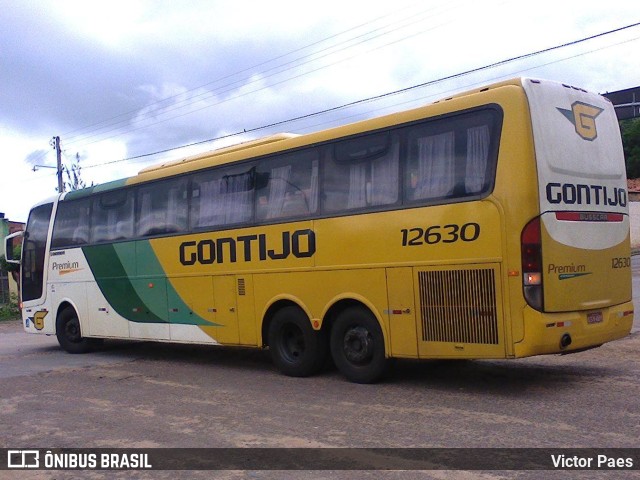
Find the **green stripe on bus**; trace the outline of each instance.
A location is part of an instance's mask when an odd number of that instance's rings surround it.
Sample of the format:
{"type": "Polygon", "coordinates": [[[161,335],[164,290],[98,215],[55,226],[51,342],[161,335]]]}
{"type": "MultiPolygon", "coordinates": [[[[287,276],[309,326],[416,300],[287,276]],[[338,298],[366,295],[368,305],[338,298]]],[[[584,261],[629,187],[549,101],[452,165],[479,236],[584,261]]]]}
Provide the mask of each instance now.
{"type": "Polygon", "coordinates": [[[83,251],[99,288],[109,304],[118,314],[130,321],[141,323],[173,323],[197,325],[218,326],[191,311],[167,279],[148,241],[141,241],[83,247],[83,251]],[[189,316],[169,318],[169,306],[182,312],[190,311],[189,316]]]}

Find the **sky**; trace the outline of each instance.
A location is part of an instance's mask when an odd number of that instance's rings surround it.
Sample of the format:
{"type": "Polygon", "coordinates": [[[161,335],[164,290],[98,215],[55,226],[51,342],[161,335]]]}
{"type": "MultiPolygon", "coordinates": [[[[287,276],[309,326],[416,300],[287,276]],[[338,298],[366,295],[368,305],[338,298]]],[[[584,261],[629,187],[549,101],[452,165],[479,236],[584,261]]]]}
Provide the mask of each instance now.
{"type": "Polygon", "coordinates": [[[56,194],[56,154],[50,143],[53,136],[60,136],[63,163],[68,168],[79,161],[82,179],[89,185],[131,176],[148,166],[284,131],[302,134],[427,104],[465,90],[519,76],[556,80],[602,93],[640,86],[640,26],[630,27],[577,43],[573,42],[639,23],[640,13],[636,0],[540,0],[534,3],[517,0],[324,1],[320,2],[281,1],[263,2],[136,0],[0,0],[0,212],[13,221],[26,221],[30,206],[56,194]],[[507,62],[500,62],[548,49],[552,50],[507,62]],[[403,93],[385,95],[405,88],[403,93]]]}

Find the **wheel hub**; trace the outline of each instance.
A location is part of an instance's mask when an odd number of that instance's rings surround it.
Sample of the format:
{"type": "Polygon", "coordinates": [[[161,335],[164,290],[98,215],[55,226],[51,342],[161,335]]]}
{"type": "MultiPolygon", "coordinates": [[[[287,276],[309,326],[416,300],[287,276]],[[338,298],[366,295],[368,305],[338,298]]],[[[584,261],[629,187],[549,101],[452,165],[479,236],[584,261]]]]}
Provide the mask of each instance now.
{"type": "Polygon", "coordinates": [[[305,348],[304,337],[301,331],[293,326],[289,326],[284,332],[282,342],[282,347],[284,355],[289,358],[290,361],[296,361],[303,355],[305,348]]]}
{"type": "Polygon", "coordinates": [[[363,363],[371,358],[373,353],[373,340],[370,334],[366,328],[360,326],[349,329],[345,334],[343,346],[345,355],[348,361],[352,363],[363,363]]]}
{"type": "Polygon", "coordinates": [[[71,320],[67,322],[65,330],[68,337],[70,341],[77,342],[81,339],[80,334],[80,330],[79,325],[76,321],[71,320]]]}

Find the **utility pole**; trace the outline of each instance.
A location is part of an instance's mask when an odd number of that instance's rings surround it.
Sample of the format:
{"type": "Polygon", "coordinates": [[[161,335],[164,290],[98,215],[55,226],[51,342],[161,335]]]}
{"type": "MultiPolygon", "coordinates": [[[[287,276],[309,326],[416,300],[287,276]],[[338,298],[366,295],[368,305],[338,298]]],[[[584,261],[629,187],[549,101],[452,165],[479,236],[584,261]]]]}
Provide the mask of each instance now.
{"type": "Polygon", "coordinates": [[[62,167],[61,156],[60,137],[56,135],[53,139],[54,145],[54,149],[56,150],[57,168],[58,191],[60,194],[64,192],[63,172],[62,167]]]}
{"type": "Polygon", "coordinates": [[[38,168],[56,168],[57,174],[58,187],[57,189],[59,193],[64,193],[63,170],[61,158],[60,136],[55,136],[50,140],[50,144],[56,152],[56,157],[57,163],[56,167],[48,165],[34,165],[33,170],[34,172],[38,170],[38,168]]]}

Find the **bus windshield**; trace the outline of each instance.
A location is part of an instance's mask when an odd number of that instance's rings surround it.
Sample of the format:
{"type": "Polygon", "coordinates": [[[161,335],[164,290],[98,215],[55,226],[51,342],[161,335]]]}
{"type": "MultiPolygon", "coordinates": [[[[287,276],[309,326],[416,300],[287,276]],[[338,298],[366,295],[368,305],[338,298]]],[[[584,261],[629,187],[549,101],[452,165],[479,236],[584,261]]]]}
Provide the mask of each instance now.
{"type": "Polygon", "coordinates": [[[53,204],[49,203],[37,207],[32,210],[29,216],[24,236],[22,255],[22,266],[21,289],[23,301],[39,299],[43,294],[44,276],[46,255],[45,257],[49,227],[53,204]]]}

